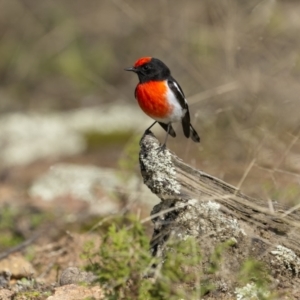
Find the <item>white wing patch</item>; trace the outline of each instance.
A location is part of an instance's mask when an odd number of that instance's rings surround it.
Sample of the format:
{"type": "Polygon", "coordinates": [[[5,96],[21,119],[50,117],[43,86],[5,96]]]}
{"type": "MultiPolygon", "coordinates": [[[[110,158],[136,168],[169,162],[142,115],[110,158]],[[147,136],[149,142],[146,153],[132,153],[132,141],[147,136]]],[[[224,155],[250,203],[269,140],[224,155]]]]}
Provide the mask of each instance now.
{"type": "Polygon", "coordinates": [[[178,85],[174,80],[173,83],[176,88],[181,95],[183,99],[184,97],[185,101],[186,102],[187,102],[184,95],[178,85]]]}
{"type": "MultiPolygon", "coordinates": [[[[169,100],[169,104],[173,107],[173,110],[168,119],[169,119],[168,122],[179,122],[183,118],[186,113],[187,110],[182,108],[178,100],[175,95],[172,91],[168,86],[168,84],[166,81],[167,89],[167,99],[169,100]]],[[[174,81],[175,86],[181,94],[182,94],[177,84],[174,81]]],[[[184,95],[181,96],[185,97],[184,96],[184,95]]]]}

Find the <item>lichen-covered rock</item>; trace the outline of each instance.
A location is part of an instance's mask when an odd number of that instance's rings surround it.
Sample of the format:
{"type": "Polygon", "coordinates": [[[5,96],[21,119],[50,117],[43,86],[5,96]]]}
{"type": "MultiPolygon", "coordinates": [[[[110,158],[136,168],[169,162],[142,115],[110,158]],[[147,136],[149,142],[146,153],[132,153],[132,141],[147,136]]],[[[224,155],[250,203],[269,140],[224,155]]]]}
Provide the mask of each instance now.
{"type": "Polygon", "coordinates": [[[90,272],[86,272],[76,267],[67,267],[62,273],[59,280],[59,283],[61,286],[71,284],[78,284],[82,283],[89,284],[93,282],[96,278],[97,277],[90,272]]]}
{"type": "Polygon", "coordinates": [[[12,291],[7,289],[0,289],[0,299],[3,300],[12,300],[15,293],[15,292],[12,291]]]}
{"type": "Polygon", "coordinates": [[[140,126],[146,126],[144,117],[137,112],[138,106],[119,103],[118,105],[104,105],[97,107],[86,108],[63,112],[56,112],[49,114],[44,114],[36,112],[20,113],[13,113],[0,116],[0,164],[4,166],[11,166],[28,164],[40,159],[49,158],[57,158],[65,156],[69,156],[81,153],[86,149],[86,142],[83,134],[91,131],[106,134],[117,132],[126,132],[133,131],[140,126]],[[131,115],[135,115],[134,119],[131,115]]]}
{"type": "Polygon", "coordinates": [[[282,214],[283,208],[277,203],[273,203],[274,210],[270,211],[268,204],[259,199],[254,199],[242,194],[238,189],[212,176],[188,166],[168,150],[157,155],[158,142],[152,133],[148,133],[141,138],[140,163],[141,172],[145,183],[152,192],[160,198],[161,202],[154,207],[151,213],[154,230],[151,242],[152,255],[159,257],[163,265],[170,254],[176,252],[176,241],[185,241],[192,237],[201,248],[196,255],[202,259],[194,267],[201,276],[201,282],[208,282],[214,286],[214,296],[231,297],[235,294],[238,299],[248,299],[248,294],[254,297],[258,295],[268,295],[268,291],[247,283],[239,288],[240,280],[238,276],[247,263],[252,267],[257,269],[252,277],[260,276],[258,280],[267,281],[271,289],[281,288],[292,294],[297,294],[300,290],[300,237],[297,225],[300,221],[300,212],[293,210],[286,214],[282,214]]]}
{"type": "MultiPolygon", "coordinates": [[[[34,181],[29,190],[29,195],[33,198],[37,198],[41,200],[48,201],[59,199],[65,199],[69,197],[86,202],[89,206],[89,210],[91,214],[98,214],[103,215],[117,212],[119,208],[119,203],[115,202],[111,196],[112,192],[119,191],[127,194],[131,194],[132,190],[136,190],[138,186],[142,184],[139,178],[132,176],[124,181],[116,170],[107,168],[103,168],[87,165],[63,164],[58,164],[52,166],[47,172],[34,181]]],[[[157,199],[146,187],[142,186],[140,190],[140,196],[142,203],[147,205],[157,203],[157,199]]]]}

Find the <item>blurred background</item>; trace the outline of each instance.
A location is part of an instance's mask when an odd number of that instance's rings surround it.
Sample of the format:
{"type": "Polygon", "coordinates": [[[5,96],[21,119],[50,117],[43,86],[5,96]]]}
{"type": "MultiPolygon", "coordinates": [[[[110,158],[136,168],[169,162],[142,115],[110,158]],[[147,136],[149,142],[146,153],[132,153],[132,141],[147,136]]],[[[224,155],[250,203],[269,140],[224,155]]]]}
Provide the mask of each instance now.
{"type": "MultiPolygon", "coordinates": [[[[54,1],[16,0],[2,0],[0,4],[0,182],[0,195],[2,239],[6,236],[7,245],[11,245],[27,237],[46,220],[55,220],[57,224],[81,224],[79,220],[91,220],[91,215],[97,217],[128,210],[148,217],[151,208],[157,201],[142,185],[138,162],[139,140],[151,121],[139,108],[134,97],[137,75],[123,71],[142,56],[152,56],[163,60],[170,68],[186,94],[192,117],[192,122],[201,137],[201,144],[196,144],[184,138],[180,124],[175,126],[178,138],[169,140],[168,147],[187,163],[238,187],[247,194],[292,205],[299,203],[300,187],[300,82],[300,2],[295,0],[223,0],[182,1],[176,0],[143,1],[123,0],[54,1]]],[[[157,126],[152,130],[161,141],[164,136],[164,132],[157,126]]]]}

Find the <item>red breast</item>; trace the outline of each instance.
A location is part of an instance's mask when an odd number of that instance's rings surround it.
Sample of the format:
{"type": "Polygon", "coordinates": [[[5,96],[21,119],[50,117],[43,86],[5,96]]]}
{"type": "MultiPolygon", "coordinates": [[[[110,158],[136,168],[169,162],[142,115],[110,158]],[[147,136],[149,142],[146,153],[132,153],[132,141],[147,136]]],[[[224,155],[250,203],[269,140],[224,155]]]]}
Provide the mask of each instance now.
{"type": "Polygon", "coordinates": [[[158,118],[161,119],[168,117],[172,112],[172,105],[169,104],[167,97],[167,86],[165,81],[149,81],[147,82],[138,84],[136,88],[135,95],[138,102],[142,110],[149,116],[154,119],[158,118]]]}

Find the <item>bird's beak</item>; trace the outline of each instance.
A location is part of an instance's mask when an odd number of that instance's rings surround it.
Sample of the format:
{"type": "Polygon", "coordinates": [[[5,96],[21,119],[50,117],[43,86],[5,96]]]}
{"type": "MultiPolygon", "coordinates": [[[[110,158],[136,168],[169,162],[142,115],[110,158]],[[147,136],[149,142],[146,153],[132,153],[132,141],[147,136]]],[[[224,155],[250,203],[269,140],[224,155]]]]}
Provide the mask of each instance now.
{"type": "Polygon", "coordinates": [[[128,71],[137,72],[137,69],[134,67],[128,67],[130,68],[126,68],[123,70],[128,71]]]}

